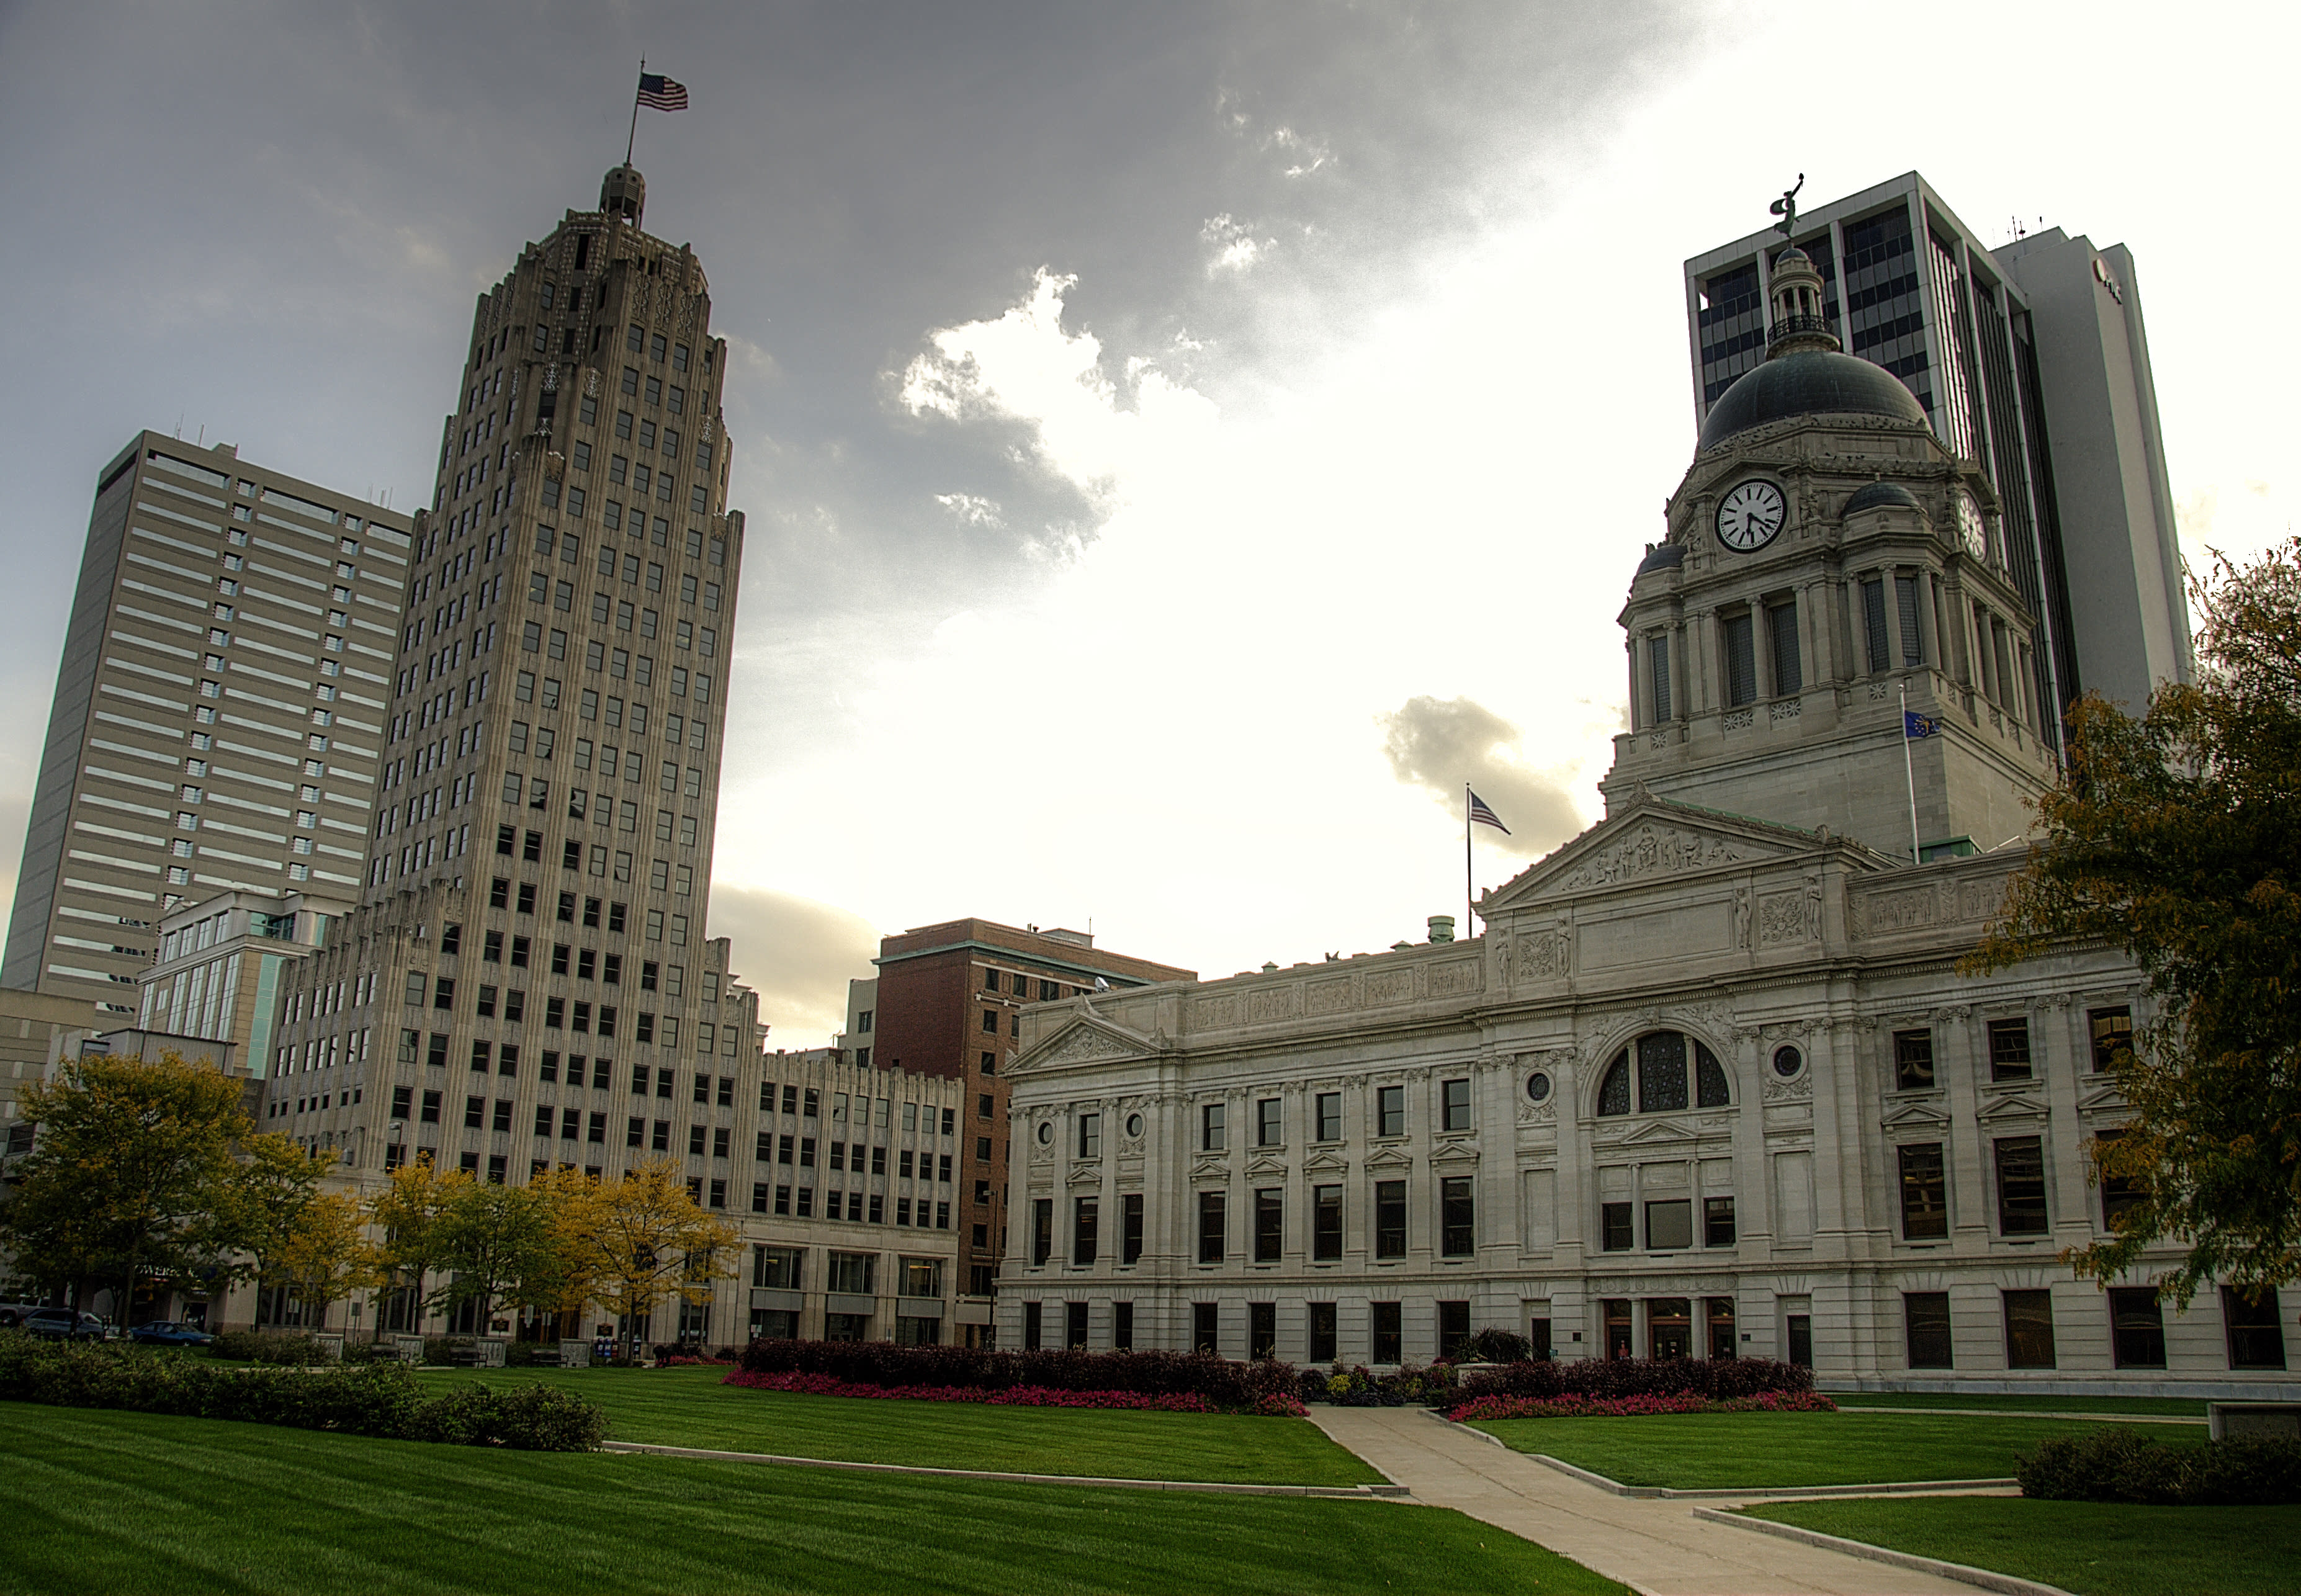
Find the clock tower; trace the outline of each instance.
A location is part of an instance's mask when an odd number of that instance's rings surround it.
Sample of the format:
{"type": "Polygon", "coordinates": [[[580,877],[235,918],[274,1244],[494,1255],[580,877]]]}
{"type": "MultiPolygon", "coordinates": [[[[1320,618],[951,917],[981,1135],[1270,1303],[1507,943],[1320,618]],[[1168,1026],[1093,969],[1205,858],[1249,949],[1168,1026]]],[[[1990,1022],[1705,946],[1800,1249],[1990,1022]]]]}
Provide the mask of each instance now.
{"type": "Polygon", "coordinates": [[[1773,260],[1766,359],[1721,395],[1705,419],[1693,464],[1666,509],[1666,535],[1641,560],[1621,614],[1630,671],[1631,729],[1616,739],[1616,763],[1601,788],[1611,810],[1641,789],[1686,803],[1843,835],[1903,858],[1987,850],[2026,833],[2034,817],[2026,806],[2056,775],[2038,692],[2037,623],[2009,573],[1996,498],[1984,467],[1944,446],[1908,389],[1881,367],[1844,353],[1823,313],[1821,274],[1794,246],[1773,260]]]}

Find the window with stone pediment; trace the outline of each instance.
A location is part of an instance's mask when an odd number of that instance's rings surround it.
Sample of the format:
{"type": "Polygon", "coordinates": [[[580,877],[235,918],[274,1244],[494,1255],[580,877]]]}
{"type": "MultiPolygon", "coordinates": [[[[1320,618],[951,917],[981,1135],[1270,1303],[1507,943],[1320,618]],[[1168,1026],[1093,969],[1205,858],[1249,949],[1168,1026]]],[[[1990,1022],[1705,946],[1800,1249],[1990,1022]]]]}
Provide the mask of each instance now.
{"type": "Polygon", "coordinates": [[[1628,1116],[1632,1111],[1634,1081],[1637,1113],[1681,1111],[1694,1106],[1703,1108],[1729,1107],[1732,1097],[1724,1068],[1712,1051],[1698,1039],[1679,1032],[1654,1032],[1642,1036],[1618,1053],[1601,1080],[1595,1113],[1602,1116],[1628,1116]]]}

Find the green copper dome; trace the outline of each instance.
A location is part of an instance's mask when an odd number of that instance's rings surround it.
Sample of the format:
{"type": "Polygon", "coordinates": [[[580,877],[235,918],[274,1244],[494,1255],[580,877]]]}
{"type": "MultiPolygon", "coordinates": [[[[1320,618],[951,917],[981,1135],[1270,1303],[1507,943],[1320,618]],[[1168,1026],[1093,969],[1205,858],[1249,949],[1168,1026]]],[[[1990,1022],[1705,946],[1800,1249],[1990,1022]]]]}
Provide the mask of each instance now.
{"type": "Polygon", "coordinates": [[[1924,408],[1897,378],[1869,361],[1839,353],[1811,350],[1776,355],[1742,376],[1713,404],[1701,431],[1696,453],[1704,452],[1745,431],[1772,422],[1805,414],[1851,414],[1875,415],[1926,427],[1929,424],[1924,408]]]}

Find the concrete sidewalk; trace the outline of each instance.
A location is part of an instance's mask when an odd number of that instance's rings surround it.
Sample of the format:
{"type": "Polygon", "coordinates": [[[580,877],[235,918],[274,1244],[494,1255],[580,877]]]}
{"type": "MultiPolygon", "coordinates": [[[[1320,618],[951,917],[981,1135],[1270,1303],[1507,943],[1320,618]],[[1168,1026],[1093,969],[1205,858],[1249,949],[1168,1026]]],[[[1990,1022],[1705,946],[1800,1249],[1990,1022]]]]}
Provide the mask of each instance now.
{"type": "Polygon", "coordinates": [[[1427,1504],[1451,1508],[1531,1541],[1652,1596],[1778,1596],[1816,1592],[1832,1596],[1895,1596],[1973,1592],[1970,1584],[1700,1519],[1690,1503],[1627,1499],[1602,1492],[1496,1444],[1490,1438],[1416,1408],[1339,1408],[1321,1404],[1310,1407],[1312,1423],[1427,1504]]]}

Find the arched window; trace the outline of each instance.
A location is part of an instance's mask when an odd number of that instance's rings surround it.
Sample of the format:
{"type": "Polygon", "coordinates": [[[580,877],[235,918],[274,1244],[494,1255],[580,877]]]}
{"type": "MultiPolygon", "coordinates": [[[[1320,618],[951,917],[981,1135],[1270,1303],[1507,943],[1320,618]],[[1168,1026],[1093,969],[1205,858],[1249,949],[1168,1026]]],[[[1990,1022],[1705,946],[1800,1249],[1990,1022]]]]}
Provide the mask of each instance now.
{"type": "Polygon", "coordinates": [[[1626,1116],[1631,1108],[1627,1051],[1617,1056],[1601,1082],[1596,1113],[1602,1116],[1626,1116]]]}
{"type": "Polygon", "coordinates": [[[1717,1057],[1700,1040],[1673,1031],[1647,1033],[1616,1056],[1601,1082],[1596,1111],[1600,1116],[1623,1116],[1632,1112],[1632,1063],[1635,1057],[1637,1111],[1642,1113],[1679,1111],[1696,1106],[1703,1108],[1728,1107],[1732,1099],[1726,1072],[1717,1057]],[[1689,1077],[1689,1051],[1693,1067],[1689,1077]]]}

